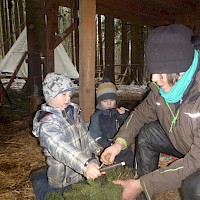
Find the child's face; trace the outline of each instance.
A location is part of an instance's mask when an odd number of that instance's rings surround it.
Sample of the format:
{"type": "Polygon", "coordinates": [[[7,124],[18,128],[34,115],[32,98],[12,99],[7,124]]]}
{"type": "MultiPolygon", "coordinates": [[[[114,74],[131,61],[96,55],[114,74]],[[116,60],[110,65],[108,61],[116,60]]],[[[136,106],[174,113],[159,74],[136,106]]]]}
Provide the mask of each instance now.
{"type": "Polygon", "coordinates": [[[71,101],[72,92],[68,91],[69,92],[61,93],[59,94],[48,102],[48,103],[50,106],[59,108],[63,109],[67,108],[71,101]]]}
{"type": "Polygon", "coordinates": [[[104,100],[100,102],[101,106],[105,109],[111,109],[116,107],[116,100],[111,99],[107,99],[105,100],[104,100]]]}

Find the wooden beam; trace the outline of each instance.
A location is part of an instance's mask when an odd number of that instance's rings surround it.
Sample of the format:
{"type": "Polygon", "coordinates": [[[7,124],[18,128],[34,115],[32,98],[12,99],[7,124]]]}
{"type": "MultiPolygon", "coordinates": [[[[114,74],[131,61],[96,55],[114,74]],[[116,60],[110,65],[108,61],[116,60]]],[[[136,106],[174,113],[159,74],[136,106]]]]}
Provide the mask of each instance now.
{"type": "Polygon", "coordinates": [[[79,28],[80,28],[80,32],[79,36],[80,36],[79,67],[80,65],[79,72],[79,101],[81,108],[82,112],[81,112],[84,122],[89,123],[90,119],[90,116],[94,113],[95,109],[95,49],[96,27],[96,0],[80,0],[79,3],[80,18],[79,16],[80,23],[79,28]]]}
{"type": "Polygon", "coordinates": [[[132,12],[121,12],[120,9],[113,9],[112,5],[111,7],[107,6],[106,7],[102,4],[100,2],[97,6],[97,13],[103,15],[104,15],[121,19],[125,21],[130,22],[135,25],[142,26],[140,25],[144,25],[155,26],[153,25],[157,24],[158,18],[156,16],[152,16],[150,17],[147,15],[140,14],[132,12]]]}
{"type": "Polygon", "coordinates": [[[69,34],[76,29],[77,29],[78,25],[78,21],[76,21],[69,26],[71,27],[68,27],[63,33],[59,33],[55,36],[56,42],[55,40],[54,48],[56,48],[69,34]]]}
{"type": "Polygon", "coordinates": [[[149,1],[145,0],[141,0],[145,3],[149,3],[153,6],[159,5],[160,7],[165,8],[168,10],[172,10],[172,9],[177,11],[177,13],[188,14],[196,14],[200,13],[200,2],[197,0],[165,0],[153,0],[149,1]]]}
{"type": "Polygon", "coordinates": [[[27,55],[28,54],[26,50],[23,54],[23,55],[20,60],[11,78],[6,88],[6,90],[10,88],[13,82],[16,77],[17,74],[19,70],[27,55]]]}
{"type": "MultiPolygon", "coordinates": [[[[164,24],[175,23],[178,19],[187,15],[195,15],[199,18],[200,8],[200,3],[195,0],[151,0],[152,1],[146,0],[123,0],[125,1],[117,0],[96,0],[97,10],[97,14],[100,14],[118,18],[131,22],[135,25],[139,25],[158,26],[164,24]]],[[[60,5],[72,8],[73,9],[78,9],[78,5],[77,0],[60,0],[60,5]]]]}
{"type": "Polygon", "coordinates": [[[160,24],[160,20],[165,21],[168,23],[173,23],[175,18],[175,14],[176,14],[175,10],[170,10],[170,14],[169,11],[163,11],[164,7],[161,7],[158,5],[154,7],[149,3],[150,4],[145,4],[139,1],[140,2],[134,1],[125,1],[127,2],[116,0],[105,0],[97,0],[97,13],[113,16],[133,23],[135,25],[141,25],[156,26],[160,24]]]}
{"type": "Polygon", "coordinates": [[[67,7],[73,9],[77,9],[78,10],[79,1],[77,0],[59,0],[59,5],[67,7]]]}
{"type": "MultiPolygon", "coordinates": [[[[105,5],[103,6],[107,6],[112,5],[113,9],[115,9],[115,7],[121,8],[123,10],[132,10],[132,12],[140,12],[145,13],[149,15],[151,14],[158,13],[163,10],[165,10],[170,14],[174,13],[181,14],[179,13],[186,14],[196,14],[200,13],[200,2],[196,0],[145,0],[123,0],[125,1],[119,0],[96,0],[97,7],[99,3],[105,5]]],[[[64,6],[75,9],[78,5],[78,1],[76,0],[59,0],[59,5],[64,6]]]]}

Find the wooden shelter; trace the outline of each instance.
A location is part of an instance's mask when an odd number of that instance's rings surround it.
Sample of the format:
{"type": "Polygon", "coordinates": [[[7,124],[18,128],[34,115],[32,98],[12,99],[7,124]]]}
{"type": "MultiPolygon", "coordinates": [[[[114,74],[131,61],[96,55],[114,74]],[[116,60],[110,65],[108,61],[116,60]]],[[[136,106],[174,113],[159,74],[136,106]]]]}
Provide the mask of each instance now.
{"type": "MultiPolygon", "coordinates": [[[[122,0],[43,0],[37,1],[33,0],[26,1],[27,15],[28,39],[28,52],[38,52],[46,58],[42,60],[45,67],[45,74],[54,70],[54,49],[70,32],[79,27],[79,72],[80,76],[79,85],[79,102],[82,109],[82,116],[85,122],[89,122],[90,115],[94,112],[95,106],[95,49],[96,27],[96,22],[95,20],[96,14],[100,14],[117,18],[130,22],[135,25],[154,27],[174,23],[182,23],[193,29],[196,34],[200,34],[200,0],[122,0]],[[59,6],[65,6],[79,11],[79,19],[75,20],[67,30],[62,33],[59,33],[58,28],[58,18],[57,14],[59,6]],[[41,46],[40,42],[46,38],[46,46],[41,46]],[[35,20],[36,16],[40,18],[40,22],[35,20]],[[29,12],[34,6],[35,12],[29,12]]],[[[39,54],[29,53],[28,58],[30,76],[33,79],[29,81],[39,84],[41,84],[40,69],[34,66],[41,64],[41,56],[36,56],[39,54]]]]}

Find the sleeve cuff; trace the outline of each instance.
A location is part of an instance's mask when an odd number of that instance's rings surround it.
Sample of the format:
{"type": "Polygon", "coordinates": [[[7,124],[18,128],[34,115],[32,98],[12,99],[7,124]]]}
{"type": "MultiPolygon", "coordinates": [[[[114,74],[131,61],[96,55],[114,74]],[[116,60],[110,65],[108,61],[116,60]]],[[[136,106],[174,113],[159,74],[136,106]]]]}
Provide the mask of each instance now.
{"type": "Polygon", "coordinates": [[[84,166],[87,167],[90,162],[96,162],[96,159],[94,158],[90,158],[85,162],[84,166]]]}
{"type": "Polygon", "coordinates": [[[117,142],[118,141],[122,143],[123,145],[122,149],[120,150],[123,150],[127,148],[127,143],[125,139],[120,137],[119,137],[114,141],[117,142]]]}

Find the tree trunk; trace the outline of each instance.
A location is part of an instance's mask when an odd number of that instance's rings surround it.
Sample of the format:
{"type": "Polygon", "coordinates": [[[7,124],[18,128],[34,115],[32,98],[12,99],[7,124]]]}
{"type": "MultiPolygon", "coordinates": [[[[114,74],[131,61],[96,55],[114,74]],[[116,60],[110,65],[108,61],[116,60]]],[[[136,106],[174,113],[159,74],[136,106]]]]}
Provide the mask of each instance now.
{"type": "Polygon", "coordinates": [[[18,1],[15,1],[14,5],[14,9],[15,13],[14,11],[14,17],[15,23],[14,30],[16,38],[18,38],[19,34],[21,33],[20,28],[20,23],[19,14],[19,10],[18,1]]]}
{"type": "Polygon", "coordinates": [[[5,22],[3,23],[2,24],[3,35],[4,47],[4,55],[7,53],[10,47],[8,37],[8,30],[7,15],[7,11],[6,0],[2,0],[1,2],[2,6],[2,13],[1,11],[2,18],[2,22],[5,22]]]}
{"type": "Polygon", "coordinates": [[[134,70],[133,78],[136,82],[138,84],[143,84],[144,68],[144,50],[143,27],[135,26],[133,26],[131,31],[132,37],[131,50],[132,48],[131,62],[133,66],[133,72],[134,70]]]}
{"type": "Polygon", "coordinates": [[[102,35],[102,30],[101,26],[102,24],[101,19],[101,15],[98,15],[97,22],[98,26],[97,28],[98,36],[96,52],[97,56],[96,54],[96,65],[97,63],[96,70],[96,77],[101,77],[104,75],[102,74],[104,69],[103,62],[103,50],[102,35]]]}
{"type": "MultiPolygon", "coordinates": [[[[122,22],[122,38],[121,53],[121,74],[124,74],[126,70],[127,67],[128,70],[129,59],[129,53],[127,31],[127,23],[123,21],[122,22]]],[[[125,79],[124,79],[126,84],[129,83],[130,83],[130,79],[128,75],[128,73],[125,75],[127,75],[125,79]]],[[[130,70],[126,71],[128,72],[130,70]]]]}
{"type": "MultiPolygon", "coordinates": [[[[72,63],[75,64],[74,51],[74,31],[72,31],[71,34],[71,53],[72,57],[71,55],[72,63]]],[[[70,12],[71,16],[71,23],[73,23],[74,22],[73,17],[73,12],[71,8],[70,12]]]]}
{"type": "Polygon", "coordinates": [[[3,53],[5,52],[4,49],[5,30],[4,23],[3,23],[5,19],[4,18],[4,6],[3,1],[0,1],[0,8],[1,20],[2,20],[0,28],[1,32],[0,31],[1,37],[1,45],[2,43],[1,47],[2,57],[6,54],[3,53]]]}
{"type": "Polygon", "coordinates": [[[102,32],[101,23],[102,25],[101,20],[101,15],[98,15],[98,38],[99,44],[98,42],[99,52],[99,65],[103,66],[103,47],[102,36],[102,32]]]}
{"type": "Polygon", "coordinates": [[[140,37],[140,41],[139,39],[140,43],[140,47],[139,50],[140,48],[139,55],[139,62],[140,68],[139,73],[140,71],[139,76],[139,82],[141,86],[144,82],[145,76],[146,78],[144,63],[144,37],[145,39],[144,34],[144,27],[140,27],[141,32],[140,37]]]}
{"type": "Polygon", "coordinates": [[[23,3],[24,1],[23,0],[19,0],[18,2],[19,10],[20,24],[21,28],[21,33],[22,31],[23,30],[25,26],[25,22],[24,11],[25,10],[24,7],[23,3]]]}
{"type": "MultiPolygon", "coordinates": [[[[79,28],[75,29],[75,54],[76,60],[75,64],[78,72],[79,72],[79,29],[77,29],[79,28]]],[[[78,12],[75,8],[73,11],[74,19],[74,21],[77,21],[78,19],[78,12]]]]}
{"type": "Polygon", "coordinates": [[[8,0],[8,18],[10,30],[9,28],[10,32],[9,31],[10,44],[10,48],[12,46],[15,40],[14,39],[13,23],[13,13],[12,15],[13,9],[13,4],[11,0],[8,0]]]}
{"type": "Polygon", "coordinates": [[[104,74],[104,78],[109,78],[111,82],[113,82],[115,85],[115,79],[114,72],[115,74],[114,67],[114,18],[105,16],[105,21],[105,65],[104,74]]]}

